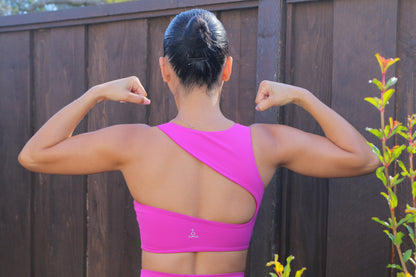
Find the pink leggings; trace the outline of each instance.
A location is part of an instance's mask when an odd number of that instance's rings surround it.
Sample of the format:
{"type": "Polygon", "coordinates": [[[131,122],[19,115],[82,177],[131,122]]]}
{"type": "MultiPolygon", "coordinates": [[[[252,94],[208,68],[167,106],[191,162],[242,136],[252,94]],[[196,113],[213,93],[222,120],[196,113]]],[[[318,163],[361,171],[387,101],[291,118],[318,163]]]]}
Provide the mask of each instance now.
{"type": "Polygon", "coordinates": [[[230,273],[221,274],[201,275],[181,274],[175,274],[159,272],[148,270],[143,269],[142,268],[140,277],[244,277],[244,272],[230,273]]]}

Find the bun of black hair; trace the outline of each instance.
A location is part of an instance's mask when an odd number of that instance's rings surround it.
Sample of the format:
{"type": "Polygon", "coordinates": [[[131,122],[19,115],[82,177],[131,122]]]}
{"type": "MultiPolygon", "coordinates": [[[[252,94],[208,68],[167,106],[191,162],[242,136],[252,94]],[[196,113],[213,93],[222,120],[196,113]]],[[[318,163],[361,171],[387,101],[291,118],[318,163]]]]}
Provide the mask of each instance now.
{"type": "Polygon", "coordinates": [[[202,48],[206,46],[210,48],[211,40],[211,33],[208,25],[206,21],[202,18],[198,16],[193,16],[190,20],[187,25],[183,35],[183,42],[190,48],[202,48]]]}
{"type": "Polygon", "coordinates": [[[174,18],[166,30],[164,40],[164,54],[168,59],[182,83],[185,87],[198,86],[202,86],[206,85],[209,89],[219,84],[219,77],[226,59],[229,54],[229,46],[228,41],[224,27],[214,14],[204,10],[198,9],[181,13],[174,18]]]}

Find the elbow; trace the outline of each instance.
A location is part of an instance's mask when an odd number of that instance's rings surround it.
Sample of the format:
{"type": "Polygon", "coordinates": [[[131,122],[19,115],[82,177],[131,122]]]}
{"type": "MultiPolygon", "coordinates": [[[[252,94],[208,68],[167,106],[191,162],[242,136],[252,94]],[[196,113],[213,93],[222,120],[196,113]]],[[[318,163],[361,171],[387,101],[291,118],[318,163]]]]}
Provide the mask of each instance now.
{"type": "Polygon", "coordinates": [[[36,161],[30,153],[24,149],[19,153],[18,158],[18,162],[25,168],[32,171],[36,171],[36,161]]]}
{"type": "Polygon", "coordinates": [[[381,165],[379,158],[373,153],[371,151],[369,154],[364,157],[361,158],[359,163],[357,163],[357,169],[358,175],[364,175],[372,173],[381,165]]]}

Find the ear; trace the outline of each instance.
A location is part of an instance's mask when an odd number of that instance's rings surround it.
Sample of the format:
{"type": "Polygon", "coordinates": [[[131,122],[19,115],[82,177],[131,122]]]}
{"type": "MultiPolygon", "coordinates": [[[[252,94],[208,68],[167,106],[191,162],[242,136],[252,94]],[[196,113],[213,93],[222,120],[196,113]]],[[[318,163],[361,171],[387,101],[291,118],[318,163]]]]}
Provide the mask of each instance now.
{"type": "Polygon", "coordinates": [[[159,59],[159,63],[161,71],[161,74],[164,82],[168,82],[170,80],[169,63],[166,57],[160,57],[159,59]]]}
{"type": "Polygon", "coordinates": [[[222,80],[226,82],[229,80],[231,75],[232,69],[233,60],[231,56],[227,57],[227,58],[225,62],[223,73],[222,80]]]}

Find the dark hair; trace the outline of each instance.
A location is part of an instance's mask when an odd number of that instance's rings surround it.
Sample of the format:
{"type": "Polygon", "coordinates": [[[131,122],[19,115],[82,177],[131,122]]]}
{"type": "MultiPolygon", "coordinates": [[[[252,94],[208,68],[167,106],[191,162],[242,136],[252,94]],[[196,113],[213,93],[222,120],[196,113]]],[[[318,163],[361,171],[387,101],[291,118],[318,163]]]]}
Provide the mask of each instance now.
{"type": "Polygon", "coordinates": [[[193,9],[179,14],[170,23],[165,33],[163,46],[164,50],[164,56],[166,56],[180,80],[185,87],[200,86],[207,85],[208,91],[214,86],[219,84],[219,77],[226,59],[229,54],[229,45],[225,29],[221,23],[214,14],[208,11],[200,9],[193,9]]]}

